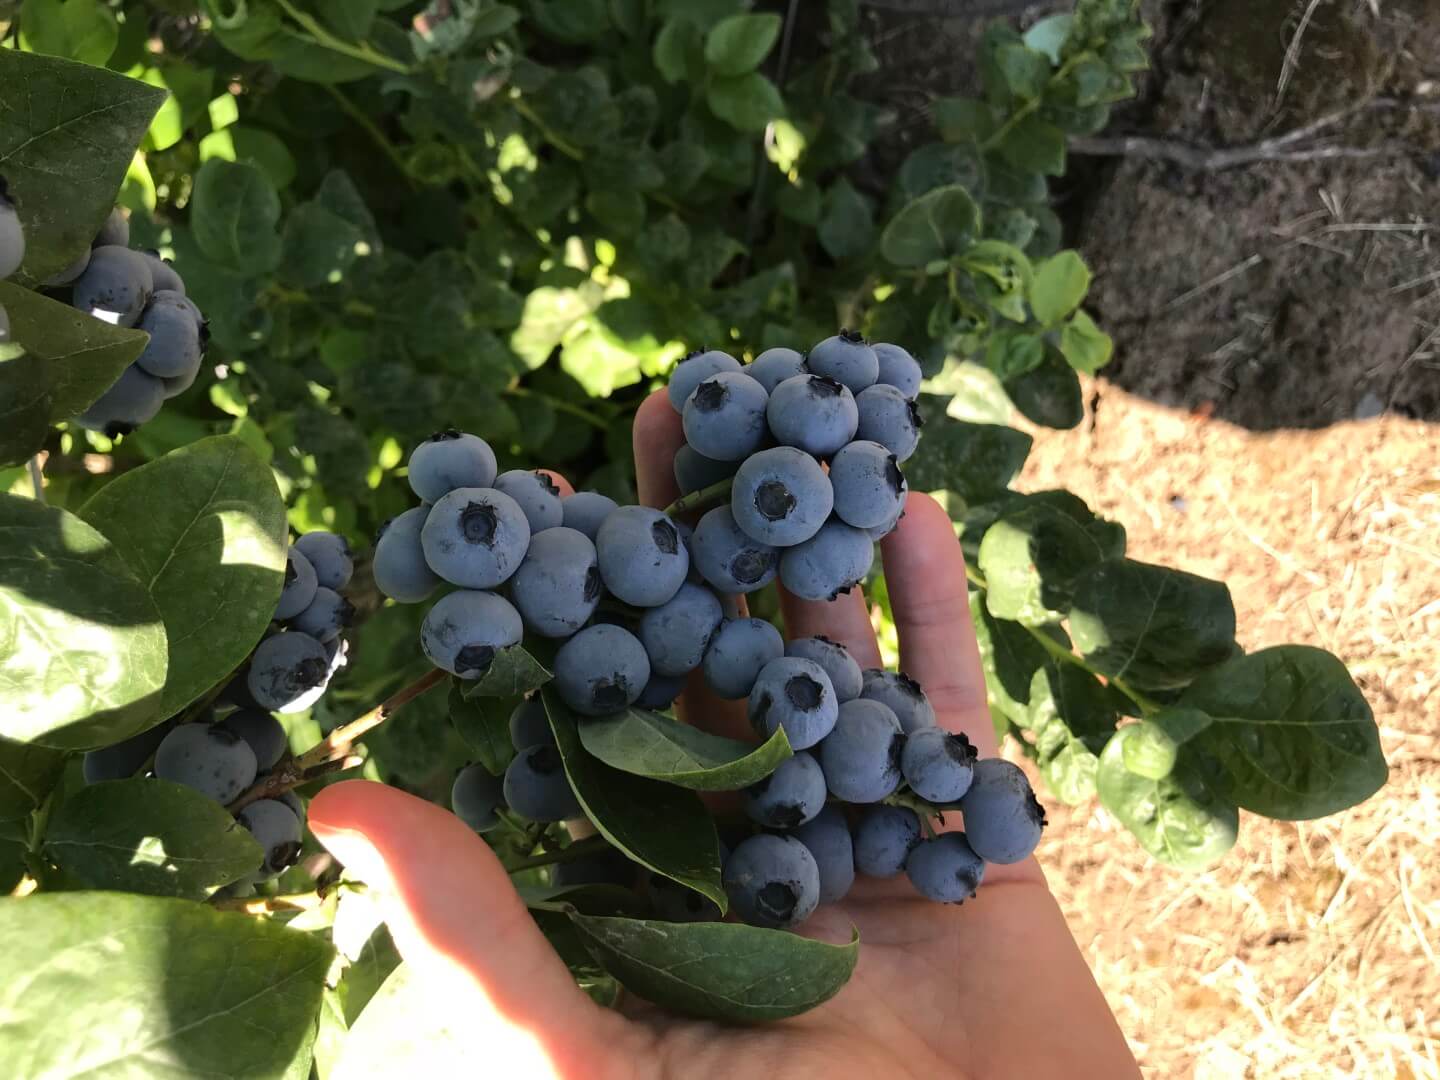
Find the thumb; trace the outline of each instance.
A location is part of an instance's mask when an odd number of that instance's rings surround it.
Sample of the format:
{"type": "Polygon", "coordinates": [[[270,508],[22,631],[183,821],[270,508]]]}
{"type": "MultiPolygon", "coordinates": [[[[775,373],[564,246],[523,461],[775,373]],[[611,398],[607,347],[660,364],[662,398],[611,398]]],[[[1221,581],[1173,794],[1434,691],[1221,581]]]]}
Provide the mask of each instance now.
{"type": "Polygon", "coordinates": [[[613,1037],[602,1029],[624,1021],[596,1006],[577,986],[530,916],[489,846],[454,815],[431,803],[379,783],[356,780],[328,786],[310,803],[309,824],[316,837],[351,871],[374,890],[396,946],[435,1009],[450,1013],[506,1075],[546,1077],[581,1074],[613,1037]]]}

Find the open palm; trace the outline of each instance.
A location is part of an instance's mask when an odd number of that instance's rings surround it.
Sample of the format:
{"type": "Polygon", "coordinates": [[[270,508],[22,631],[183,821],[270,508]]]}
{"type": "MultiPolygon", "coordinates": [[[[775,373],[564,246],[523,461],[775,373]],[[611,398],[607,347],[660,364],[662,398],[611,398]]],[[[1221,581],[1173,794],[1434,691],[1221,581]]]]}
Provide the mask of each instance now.
{"type": "MultiPolygon", "coordinates": [[[[475,1034],[475,1061],[415,1062],[432,1075],[691,1077],[776,1075],[781,1077],[922,1076],[1124,1077],[1138,1075],[1133,1060],[1034,860],[990,869],[976,899],[956,908],[920,899],[906,881],[859,880],[843,902],[820,908],[802,929],[809,936],[842,943],[858,928],[863,944],[854,976],[837,997],[803,1016],[761,1027],[731,1027],[676,1018],[644,1002],[628,999],[619,1011],[601,1008],[580,990],[528,914],[490,848],[453,815],[424,801],[380,785],[356,781],[327,787],[311,804],[310,825],[324,844],[382,895],[387,922],[408,965],[419,975],[434,1009],[475,1034]]],[[[965,566],[948,517],[931,499],[911,494],[902,524],[882,544],[886,580],[901,643],[901,667],[923,684],[943,727],[965,733],[984,756],[997,752],[967,601],[965,566]]],[[[825,604],[781,596],[788,637],[824,634],[845,644],[864,668],[882,666],[865,602],[857,592],[825,604]]],[[[645,402],[637,415],[634,439],[641,501],[659,507],[677,496],[670,464],[683,439],[678,418],[661,391],[645,402]]],[[[738,705],[712,698],[695,679],[681,703],[684,720],[718,733],[745,738],[749,728],[738,705]]],[[[366,1063],[347,1059],[341,1073],[362,1074],[366,1063]]]]}

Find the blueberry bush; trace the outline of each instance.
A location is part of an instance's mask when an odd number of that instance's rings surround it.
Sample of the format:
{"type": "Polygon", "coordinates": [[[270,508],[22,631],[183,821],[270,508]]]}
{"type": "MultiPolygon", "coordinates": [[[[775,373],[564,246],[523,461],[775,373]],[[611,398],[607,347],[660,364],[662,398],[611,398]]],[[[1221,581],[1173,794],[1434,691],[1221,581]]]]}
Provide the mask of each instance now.
{"type": "Polygon", "coordinates": [[[398,957],[384,927],[365,920],[364,891],[305,832],[306,799],[335,777],[360,773],[447,804],[494,848],[582,987],[609,1004],[623,987],[680,1011],[742,1021],[796,1014],[842,990],[857,952],[785,932],[862,875],[905,875],[929,898],[958,903],[981,885],[985,864],[1027,857],[1045,822],[1023,771],[940,731],[922,689],[900,672],[863,671],[832,642],[782,639],[772,583],[817,600],[862,584],[885,609],[873,543],[897,524],[908,490],[938,494],[957,526],[994,723],[1065,804],[1099,801],[1155,859],[1183,870],[1213,864],[1236,840],[1240,809],[1278,819],[1320,818],[1363,801],[1387,778],[1371,711],[1339,659],[1303,644],[1244,652],[1225,584],[1127,558],[1125,530],[1068,492],[1012,490],[1033,438],[1008,424],[1017,412],[1041,430],[1080,423],[1081,381],[1109,362],[1112,342],[1083,307],[1091,275],[1048,202],[1071,136],[1098,132],[1146,65],[1145,29],[1132,0],[1085,0],[1026,29],[990,26],[977,59],[983,95],[932,102],[933,133],[878,188],[856,167],[895,119],[856,88],[878,66],[852,0],[783,7],[730,0],[29,0],[0,6],[0,880],[0,942],[18,978],[1,990],[0,1058],[42,1073],[147,1047],[176,1074],[328,1076],[352,1025],[382,1028],[398,957]],[[665,510],[637,506],[630,433],[637,404],[667,382],[687,439],[674,465],[682,500],[665,510]],[[690,730],[668,711],[692,670],[724,697],[748,699],[754,744],[690,730]],[[742,818],[713,821],[701,792],[741,792],[742,818]],[[932,818],[958,808],[967,832],[933,832],[932,818]],[[542,467],[566,475],[583,494],[562,498],[542,467]],[[597,835],[573,841],[564,821],[589,817],[597,835]]]}

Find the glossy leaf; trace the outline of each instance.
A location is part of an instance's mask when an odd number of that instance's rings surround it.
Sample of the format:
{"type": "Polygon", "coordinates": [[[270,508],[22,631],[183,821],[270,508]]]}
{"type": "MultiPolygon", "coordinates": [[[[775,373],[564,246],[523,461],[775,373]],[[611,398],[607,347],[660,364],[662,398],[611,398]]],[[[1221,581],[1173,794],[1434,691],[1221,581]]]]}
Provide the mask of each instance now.
{"type": "Polygon", "coordinates": [[[466,699],[485,698],[513,698],[529,693],[550,681],[552,674],[521,645],[514,645],[497,651],[486,673],[476,680],[462,681],[463,695],[466,699]]]}
{"type": "Polygon", "coordinates": [[[1071,663],[1052,663],[1037,671],[1032,679],[1026,725],[1032,733],[1037,763],[1049,793],[1069,805],[1078,805],[1095,795],[1099,753],[1113,735],[1119,716],[1119,695],[1101,684],[1092,674],[1071,663]]]}
{"type": "Polygon", "coordinates": [[[20,820],[39,807],[57,783],[64,768],[65,756],[63,752],[36,745],[0,740],[0,822],[20,820]]]}
{"type": "Polygon", "coordinates": [[[1058,430],[1068,430],[1077,427],[1084,418],[1084,401],[1079,378],[1052,347],[1046,347],[1041,365],[1023,374],[1006,380],[1004,387],[1016,409],[1031,422],[1058,430]]]}
{"type": "Polygon", "coordinates": [[[1032,680],[1048,662],[1047,651],[1024,626],[1009,620],[998,619],[988,611],[985,591],[975,590],[970,592],[969,604],[985,675],[988,704],[1018,726],[1024,727],[1030,724],[1029,708],[1032,680]]]}
{"type": "Polygon", "coordinates": [[[991,497],[1004,490],[1019,472],[1032,444],[1032,439],[1024,433],[1000,424],[974,424],[952,420],[926,429],[916,453],[906,464],[905,470],[911,489],[922,491],[950,490],[956,492],[968,501],[991,497]]]}
{"type": "Polygon", "coordinates": [[[1085,297],[1091,280],[1091,272],[1079,254],[1071,249],[1061,252],[1037,265],[1030,288],[1029,300],[1036,319],[1047,328],[1056,324],[1074,311],[1085,297]]]}
{"type": "Polygon", "coordinates": [[[987,530],[978,550],[978,565],[985,580],[989,609],[994,616],[1033,626],[1062,622],[1071,599],[1076,578],[1103,560],[1105,553],[1080,525],[1060,511],[1042,503],[1032,504],[1002,517],[987,530]]]}
{"type": "Polygon", "coordinates": [[[273,269],[281,259],[282,245],[278,229],[281,208],[278,193],[263,172],[254,166],[211,158],[196,172],[190,212],[191,231],[202,253],[216,264],[247,274],[261,273],[273,269]]]}
{"type": "Polygon", "coordinates": [[[660,713],[632,708],[613,715],[587,720],[578,727],[581,742],[591,755],[621,771],[701,791],[736,791],[769,776],[792,752],[783,729],[778,729],[764,744],[756,745],[713,735],[660,713]]]}
{"type": "Polygon", "coordinates": [[[449,693],[448,710],[451,724],[475,756],[475,760],[496,776],[502,775],[515,753],[509,731],[509,702],[470,700],[463,695],[460,681],[453,681],[449,693]]]}

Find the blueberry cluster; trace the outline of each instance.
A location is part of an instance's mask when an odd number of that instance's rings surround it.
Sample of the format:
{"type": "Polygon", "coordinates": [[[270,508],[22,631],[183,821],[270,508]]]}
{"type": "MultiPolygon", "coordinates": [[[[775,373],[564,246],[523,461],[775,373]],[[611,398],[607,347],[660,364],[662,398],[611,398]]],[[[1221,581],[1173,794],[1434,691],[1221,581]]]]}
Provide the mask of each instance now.
{"type": "Polygon", "coordinates": [[[831,599],[862,581],[873,563],[874,543],[894,529],[902,514],[908,488],[900,466],[917,448],[921,421],[915,402],[921,383],[921,366],[904,348],[886,343],[869,344],[858,334],[844,331],[815,345],[806,356],[788,348],[771,348],[746,367],[722,351],[690,353],[677,367],[669,386],[670,403],[681,415],[686,442],[674,459],[675,478],[683,494],[729,483],[729,503],[708,511],[696,525],[693,546],[697,571],[708,584],[725,593],[749,593],[777,578],[794,595],[811,600],[831,599]]]}
{"type": "Polygon", "coordinates": [[[144,330],[151,336],[144,350],[111,387],[75,420],[78,425],[112,437],[127,434],[156,416],[164,402],[187,390],[198,376],[209,335],[206,321],[199,308],[187,297],[185,285],[178,273],[155,252],[129,249],[129,224],[117,207],[91,244],[72,264],[45,282],[46,289],[65,290],[72,307],[112,324],[144,330]]]}

